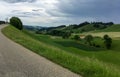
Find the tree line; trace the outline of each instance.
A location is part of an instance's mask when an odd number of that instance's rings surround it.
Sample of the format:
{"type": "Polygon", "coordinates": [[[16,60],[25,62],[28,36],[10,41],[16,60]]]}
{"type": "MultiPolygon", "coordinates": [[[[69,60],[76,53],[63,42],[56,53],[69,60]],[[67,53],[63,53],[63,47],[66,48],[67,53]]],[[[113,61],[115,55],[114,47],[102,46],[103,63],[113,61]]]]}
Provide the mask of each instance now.
{"type": "Polygon", "coordinates": [[[56,36],[60,36],[65,39],[70,37],[71,36],[71,32],[67,31],[56,30],[52,30],[50,31],[49,31],[45,34],[56,36]]]}
{"type": "MultiPolygon", "coordinates": [[[[96,38],[91,35],[87,35],[86,37],[85,35],[84,41],[85,39],[85,44],[89,44],[87,45],[92,46],[100,48],[100,45],[96,44],[93,42],[92,41],[96,38]]],[[[110,36],[106,35],[104,35],[103,38],[105,47],[108,49],[110,49],[112,44],[112,38],[110,36]]],[[[78,35],[74,35],[73,39],[78,41],[81,40],[80,36],[78,35]]]]}
{"type": "Polygon", "coordinates": [[[113,22],[106,22],[108,23],[100,22],[89,22],[85,21],[85,22],[78,24],[70,24],[69,27],[72,27],[74,29],[78,28],[91,24],[95,27],[98,28],[101,26],[103,26],[103,28],[107,28],[105,27],[110,26],[114,24],[113,22]]]}
{"type": "Polygon", "coordinates": [[[0,24],[5,24],[7,22],[3,21],[0,21],[0,24]]]}

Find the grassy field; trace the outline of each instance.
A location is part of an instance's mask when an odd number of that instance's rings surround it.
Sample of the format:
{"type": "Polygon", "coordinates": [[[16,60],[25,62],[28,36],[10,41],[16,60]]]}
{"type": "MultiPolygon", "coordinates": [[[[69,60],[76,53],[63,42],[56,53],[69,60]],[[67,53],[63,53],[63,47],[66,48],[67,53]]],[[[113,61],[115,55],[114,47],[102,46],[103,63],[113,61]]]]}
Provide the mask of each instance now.
{"type": "MultiPolygon", "coordinates": [[[[116,24],[104,29],[98,30],[93,27],[93,25],[89,24],[91,25],[84,26],[81,28],[77,30],[74,31],[77,31],[77,32],[76,34],[75,32],[75,34],[82,35],[90,35],[88,34],[95,36],[102,37],[106,34],[115,39],[120,39],[120,24],[116,24]],[[81,29],[86,29],[88,31],[90,32],[79,33],[80,32],[78,32],[79,31],[81,31],[81,29]]],[[[74,35],[74,34],[73,34],[73,35],[74,35]]]]}
{"type": "Polygon", "coordinates": [[[18,43],[22,45],[36,53],[47,58],[48,59],[58,64],[59,64],[64,67],[69,69],[70,70],[83,76],[84,77],[120,77],[120,58],[119,59],[120,54],[119,50],[120,46],[120,40],[114,40],[114,45],[112,49],[111,50],[101,49],[96,48],[92,47],[86,46],[77,41],[63,39],[58,37],[54,37],[46,35],[39,35],[25,31],[20,31],[15,28],[11,26],[5,27],[2,31],[6,36],[18,43]]]}
{"type": "Polygon", "coordinates": [[[95,36],[102,37],[106,34],[113,38],[120,38],[120,32],[95,32],[97,33],[93,32],[85,32],[87,33],[82,33],[82,35],[90,35],[88,34],[95,36]]]}

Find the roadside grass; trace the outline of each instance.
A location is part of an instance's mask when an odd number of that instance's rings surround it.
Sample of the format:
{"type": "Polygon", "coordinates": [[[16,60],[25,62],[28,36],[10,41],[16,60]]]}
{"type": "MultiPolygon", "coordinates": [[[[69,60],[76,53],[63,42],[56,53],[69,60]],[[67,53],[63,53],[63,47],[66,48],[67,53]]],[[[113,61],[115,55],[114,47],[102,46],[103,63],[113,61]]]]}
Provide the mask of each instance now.
{"type": "Polygon", "coordinates": [[[41,41],[34,38],[27,34],[22,31],[17,30],[17,29],[12,26],[9,26],[3,29],[2,30],[3,33],[8,37],[14,41],[20,44],[36,53],[47,58],[48,59],[56,63],[61,65],[62,66],[67,68],[72,71],[81,75],[84,77],[120,77],[120,70],[114,66],[115,65],[105,63],[94,58],[85,57],[81,56],[76,56],[75,54],[69,53],[66,51],[60,48],[53,45],[50,45],[46,43],[41,42],[41,41]]]}

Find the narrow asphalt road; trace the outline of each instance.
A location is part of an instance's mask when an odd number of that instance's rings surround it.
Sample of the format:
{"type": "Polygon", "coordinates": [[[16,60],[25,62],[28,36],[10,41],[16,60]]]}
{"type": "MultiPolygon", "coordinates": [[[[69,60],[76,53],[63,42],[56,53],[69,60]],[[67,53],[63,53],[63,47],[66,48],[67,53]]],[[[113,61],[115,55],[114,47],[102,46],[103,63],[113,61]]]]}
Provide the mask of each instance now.
{"type": "Polygon", "coordinates": [[[1,33],[1,29],[5,27],[5,25],[0,25],[0,77],[80,77],[79,75],[75,74],[64,68],[44,58],[36,54],[29,50],[14,42],[7,38],[1,33]]]}

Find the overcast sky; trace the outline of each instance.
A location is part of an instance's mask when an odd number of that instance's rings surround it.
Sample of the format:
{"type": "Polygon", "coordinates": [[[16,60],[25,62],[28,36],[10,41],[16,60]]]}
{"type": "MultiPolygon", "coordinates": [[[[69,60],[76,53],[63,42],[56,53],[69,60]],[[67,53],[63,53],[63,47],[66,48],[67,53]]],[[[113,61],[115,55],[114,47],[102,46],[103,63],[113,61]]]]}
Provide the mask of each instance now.
{"type": "Polygon", "coordinates": [[[120,0],[0,0],[0,20],[4,20],[8,17],[9,18],[13,16],[15,16],[20,17],[24,25],[25,24],[32,25],[49,26],[58,26],[64,24],[78,24],[85,21],[100,21],[107,22],[112,21],[116,23],[120,23],[120,0]]]}

